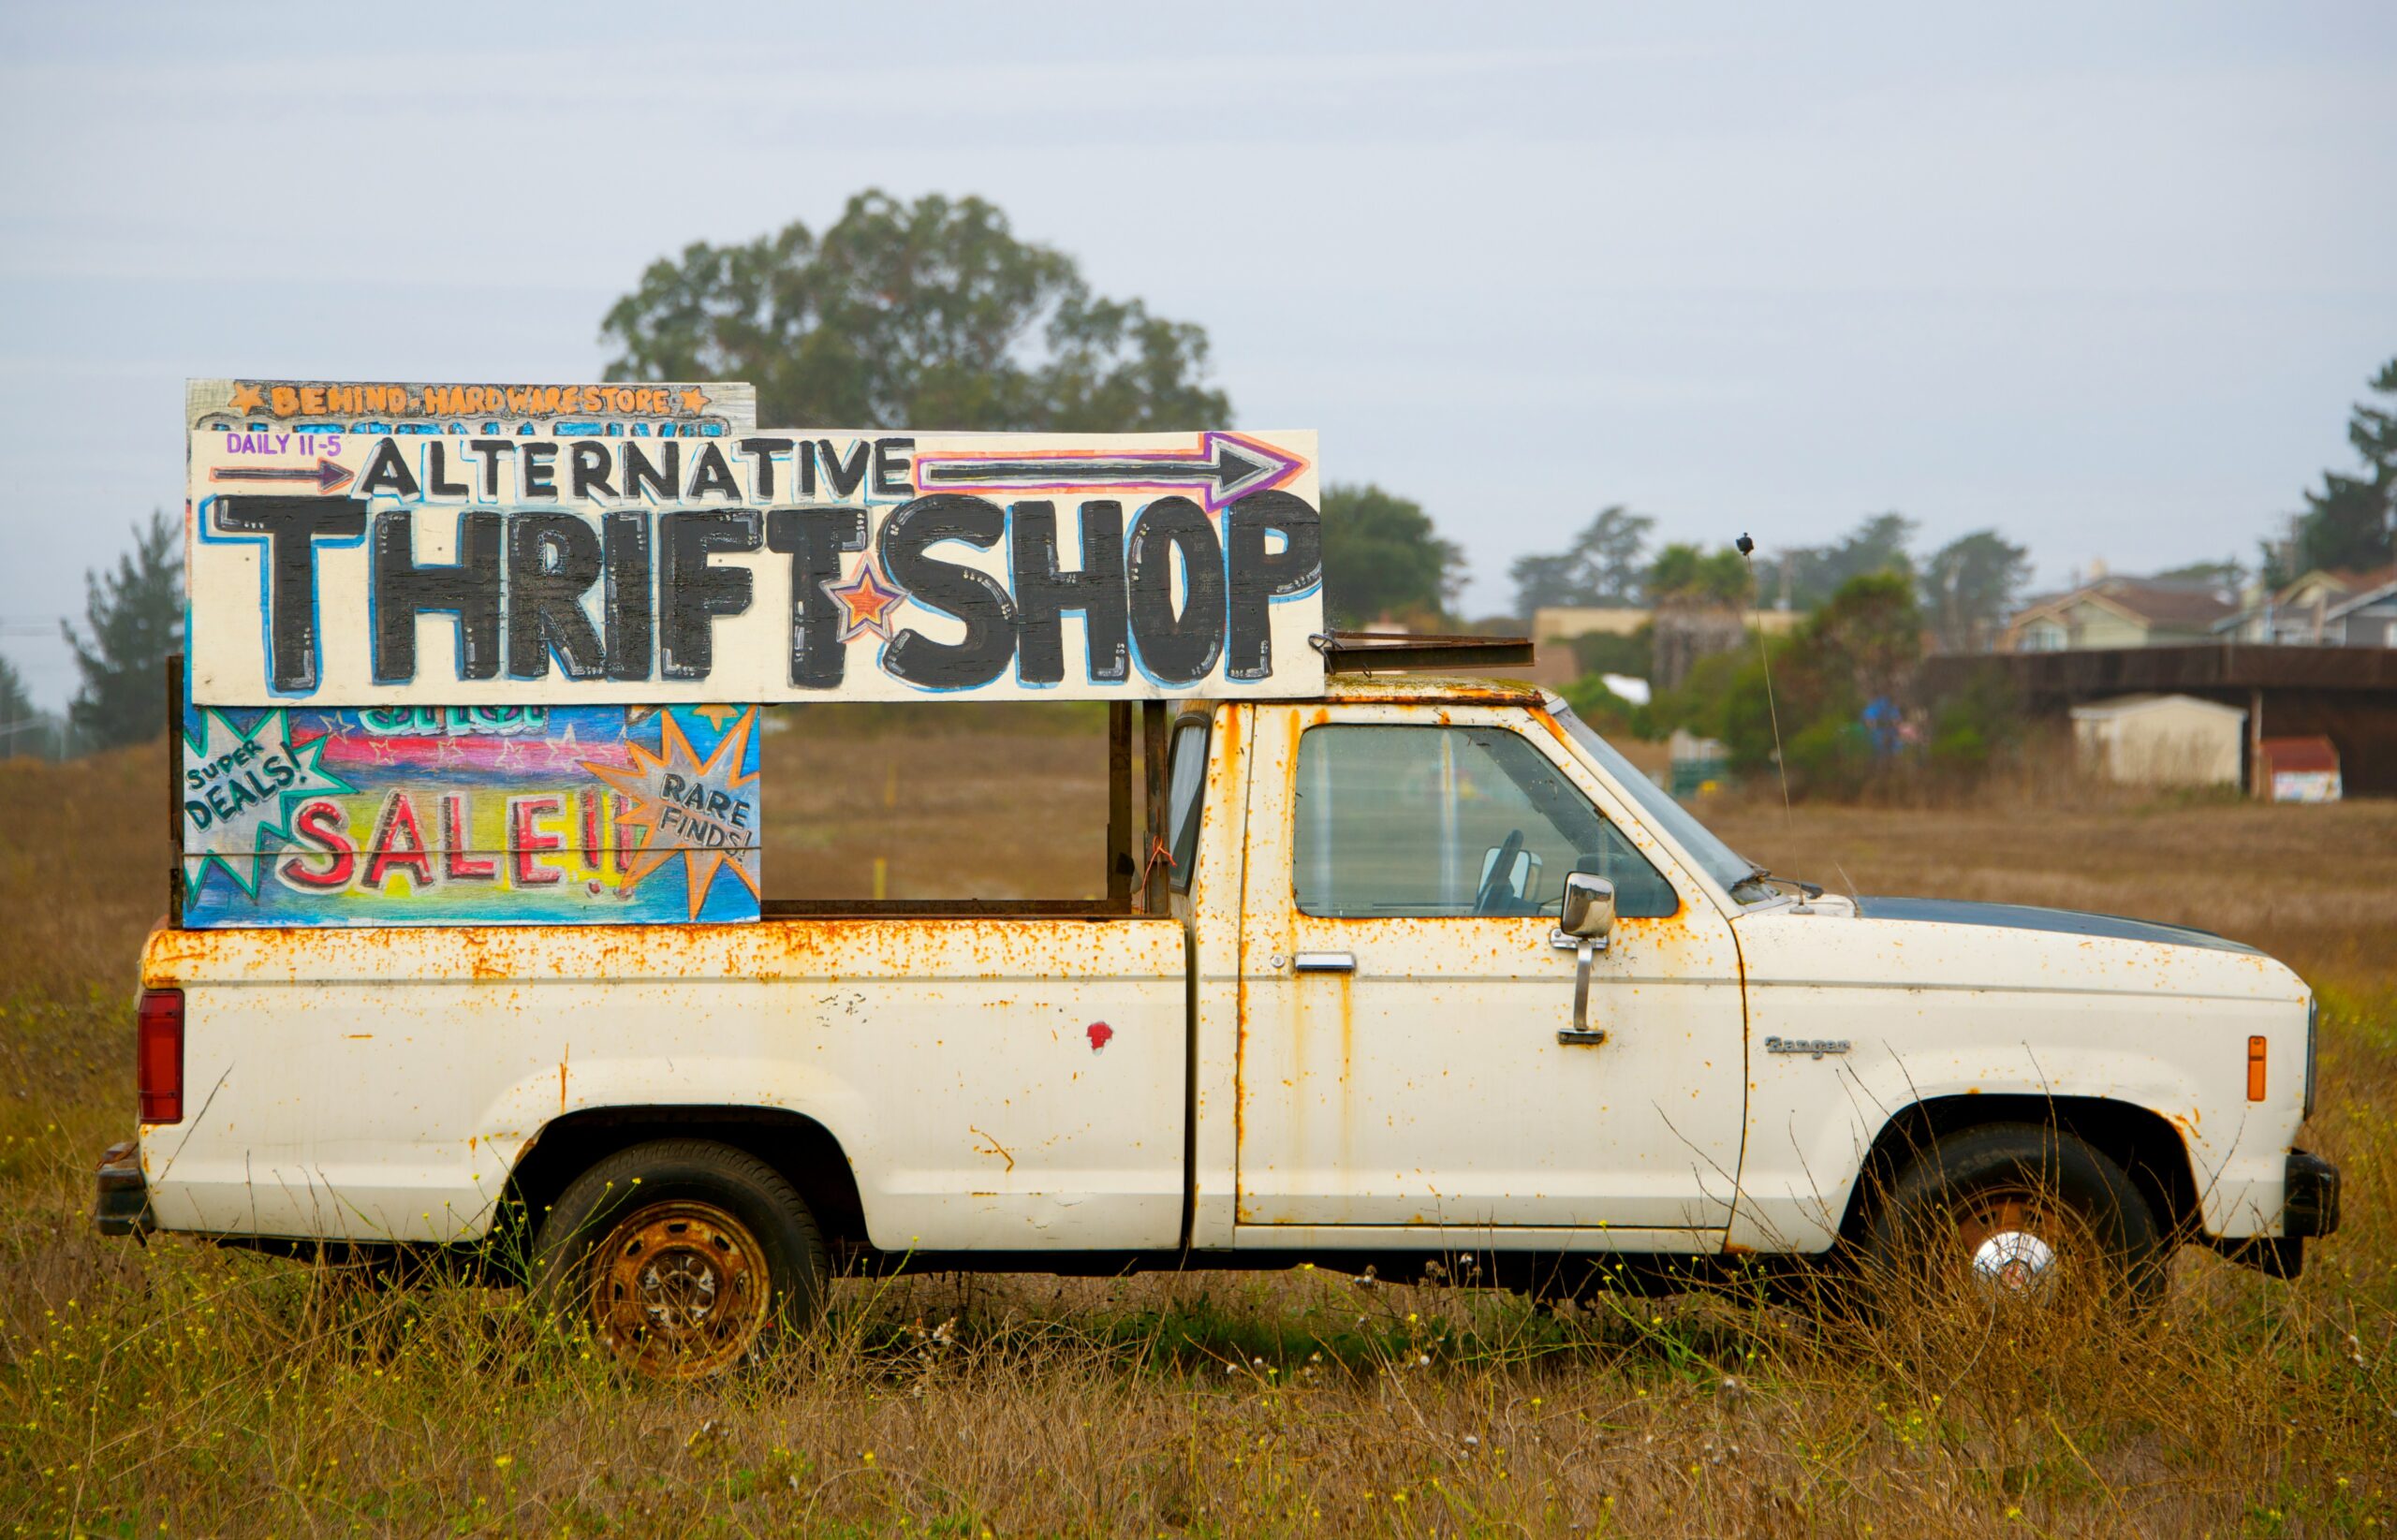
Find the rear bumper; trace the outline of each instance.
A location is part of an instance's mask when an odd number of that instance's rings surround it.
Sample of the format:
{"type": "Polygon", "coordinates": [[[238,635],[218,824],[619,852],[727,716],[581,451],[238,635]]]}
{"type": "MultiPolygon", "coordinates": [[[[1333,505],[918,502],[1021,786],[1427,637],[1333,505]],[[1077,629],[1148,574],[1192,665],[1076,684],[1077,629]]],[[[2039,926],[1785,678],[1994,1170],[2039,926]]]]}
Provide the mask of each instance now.
{"type": "Polygon", "coordinates": [[[154,1227],[145,1176],[140,1164],[139,1145],[133,1141],[124,1141],[110,1147],[103,1154],[96,1175],[96,1195],[94,1215],[96,1229],[104,1236],[141,1236],[154,1227]]]}

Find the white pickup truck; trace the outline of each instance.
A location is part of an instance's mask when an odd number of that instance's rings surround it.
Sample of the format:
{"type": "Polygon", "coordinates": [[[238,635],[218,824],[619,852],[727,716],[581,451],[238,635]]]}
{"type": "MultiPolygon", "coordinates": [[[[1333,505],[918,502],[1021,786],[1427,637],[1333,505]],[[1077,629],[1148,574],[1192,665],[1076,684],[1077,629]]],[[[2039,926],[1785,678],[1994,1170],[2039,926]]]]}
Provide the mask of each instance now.
{"type": "Polygon", "coordinates": [[[2184,1239],[2285,1277],[2337,1222],[2337,1172],[2292,1146],[2313,1098],[2314,1002],[2300,977],[2255,949],[2194,930],[2046,909],[1828,895],[1757,871],[1550,696],[1504,681],[1336,674],[1317,700],[1188,703],[1172,717],[1159,902],[1039,914],[933,905],[677,926],[156,931],[141,961],[140,1133],[99,1171],[101,1228],[184,1232],[254,1245],[516,1250],[539,1288],[639,1369],[687,1375],[734,1364],[776,1323],[804,1318],[844,1265],[1092,1272],[1146,1267],[1405,1266],[1472,1253],[1497,1281],[1557,1291],[1693,1263],[1872,1254],[1917,1219],[1941,1225],[1946,1268],[1965,1285],[2023,1294],[2082,1271],[2141,1279],[2184,1239]]]}

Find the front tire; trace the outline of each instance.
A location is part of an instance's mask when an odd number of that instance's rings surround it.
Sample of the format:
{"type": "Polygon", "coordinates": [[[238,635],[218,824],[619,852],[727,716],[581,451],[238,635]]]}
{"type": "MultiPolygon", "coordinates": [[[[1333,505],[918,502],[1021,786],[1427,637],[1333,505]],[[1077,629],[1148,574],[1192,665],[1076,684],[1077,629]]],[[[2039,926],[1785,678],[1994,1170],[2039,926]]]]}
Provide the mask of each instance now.
{"type": "Polygon", "coordinates": [[[1961,1299],[1980,1308],[2150,1306],[2162,1297],[2169,1247],[2152,1207],[2119,1163],[2071,1134],[2036,1124],[1997,1122],[1944,1137],[1909,1162],[1875,1209],[1860,1250],[1873,1294],[1894,1294],[1903,1304],[1961,1299]]]}
{"type": "Polygon", "coordinates": [[[623,1366],[653,1378],[697,1379],[718,1375],[759,1356],[778,1333],[809,1326],[820,1311],[829,1265],[820,1233],[804,1201],[779,1172],[753,1155],[713,1141],[677,1139],[637,1144],[597,1162],[566,1188],[543,1219],[536,1240],[531,1298],[536,1310],[571,1330],[585,1330],[623,1366]]]}

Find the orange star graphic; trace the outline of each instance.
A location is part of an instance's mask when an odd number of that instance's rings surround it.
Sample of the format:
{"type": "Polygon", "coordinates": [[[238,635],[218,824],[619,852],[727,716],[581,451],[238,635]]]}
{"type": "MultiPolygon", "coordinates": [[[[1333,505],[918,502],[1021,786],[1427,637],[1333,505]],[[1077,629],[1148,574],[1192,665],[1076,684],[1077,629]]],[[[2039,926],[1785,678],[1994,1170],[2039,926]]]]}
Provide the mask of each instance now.
{"type": "Polygon", "coordinates": [[[264,404],[260,389],[254,385],[237,381],[233,387],[229,409],[236,412],[263,409],[264,404]]]}
{"type": "Polygon", "coordinates": [[[825,592],[843,606],[847,615],[841,639],[845,642],[867,631],[890,640],[889,612],[905,597],[904,592],[887,585],[879,578],[871,560],[861,564],[856,575],[847,584],[827,587],[825,592]]]}
{"type": "Polygon", "coordinates": [[[689,784],[701,786],[716,777],[723,790],[735,795],[759,780],[757,773],[738,774],[756,719],[755,707],[747,708],[707,761],[700,762],[670,712],[661,713],[660,754],[653,755],[640,744],[625,742],[632,763],[630,769],[586,761],[581,767],[614,788],[625,802],[613,820],[620,831],[640,833],[640,843],[625,854],[624,887],[627,890],[679,855],[685,863],[689,917],[696,921],[718,871],[729,868],[755,897],[761,897],[757,883],[741,857],[755,846],[755,830],[735,830],[709,814],[666,798],[659,784],[671,772],[689,784]],[[669,812],[679,825],[710,827],[735,837],[725,845],[704,846],[679,843],[662,825],[669,812]]]}
{"type": "Polygon", "coordinates": [[[684,389],[681,393],[682,401],[684,410],[695,413],[704,410],[709,401],[703,391],[696,389],[684,389]]]}
{"type": "Polygon", "coordinates": [[[729,705],[715,704],[692,707],[692,713],[707,720],[713,730],[723,732],[725,719],[740,714],[742,708],[729,705]]]}

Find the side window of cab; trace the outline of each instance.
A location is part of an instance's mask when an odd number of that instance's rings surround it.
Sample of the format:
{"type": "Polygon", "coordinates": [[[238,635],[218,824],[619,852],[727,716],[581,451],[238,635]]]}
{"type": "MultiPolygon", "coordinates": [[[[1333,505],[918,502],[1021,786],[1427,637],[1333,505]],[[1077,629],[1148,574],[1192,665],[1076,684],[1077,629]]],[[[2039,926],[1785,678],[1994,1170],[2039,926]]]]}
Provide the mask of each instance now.
{"type": "Polygon", "coordinates": [[[1478,726],[1333,724],[1308,728],[1300,740],[1296,783],[1294,897],[1301,913],[1331,917],[1554,916],[1567,873],[1593,873],[1614,884],[1619,916],[1659,918],[1678,912],[1679,899],[1669,882],[1538,748],[1512,730],[1478,726]]]}

